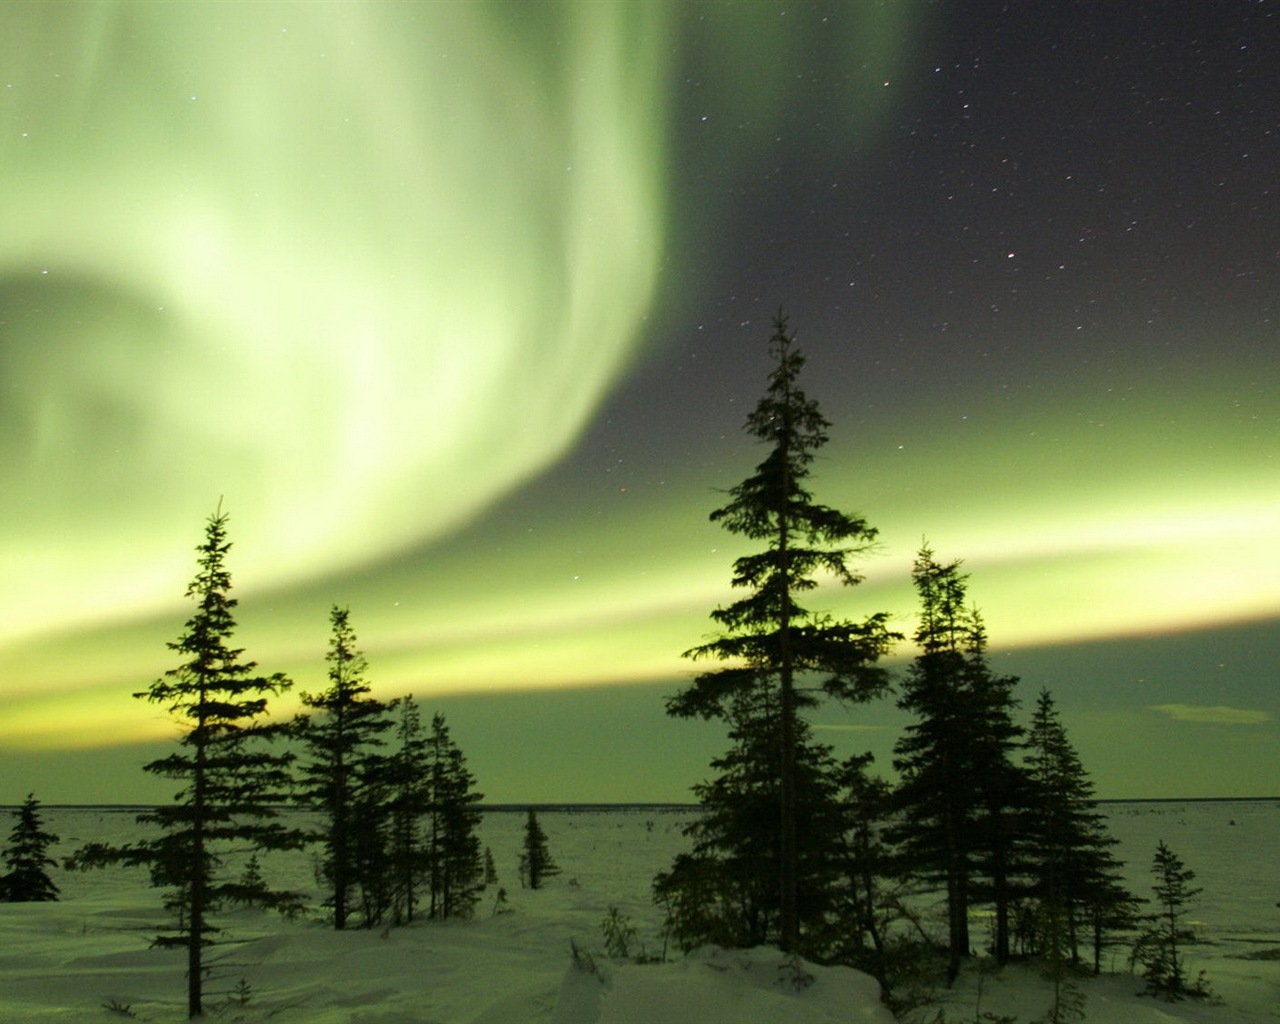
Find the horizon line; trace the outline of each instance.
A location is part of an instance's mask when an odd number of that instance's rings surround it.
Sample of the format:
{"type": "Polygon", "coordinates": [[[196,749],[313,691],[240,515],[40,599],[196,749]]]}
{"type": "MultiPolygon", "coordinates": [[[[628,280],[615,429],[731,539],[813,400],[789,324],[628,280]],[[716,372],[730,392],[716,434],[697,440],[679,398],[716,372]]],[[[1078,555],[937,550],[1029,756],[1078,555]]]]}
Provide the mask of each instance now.
{"type": "MultiPolygon", "coordinates": [[[[701,804],[694,802],[668,801],[538,801],[520,802],[505,801],[494,803],[479,803],[480,811],[499,813],[530,810],[541,811],[564,811],[642,809],[694,810],[701,808],[701,804]]],[[[1248,802],[1280,801],[1280,794],[1251,796],[1127,797],[1095,798],[1093,804],[1248,802]]],[[[173,806],[168,803],[40,803],[42,809],[89,810],[132,810],[173,806]]],[[[292,804],[273,804],[276,809],[306,811],[318,809],[292,804]]],[[[24,805],[20,804],[0,804],[0,810],[15,810],[24,805]]]]}

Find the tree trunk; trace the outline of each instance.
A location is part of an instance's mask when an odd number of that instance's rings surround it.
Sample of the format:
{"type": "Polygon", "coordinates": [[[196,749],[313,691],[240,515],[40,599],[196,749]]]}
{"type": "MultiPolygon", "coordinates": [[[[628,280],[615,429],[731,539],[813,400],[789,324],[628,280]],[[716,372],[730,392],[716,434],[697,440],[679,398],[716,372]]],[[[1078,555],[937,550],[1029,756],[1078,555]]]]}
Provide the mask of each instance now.
{"type": "Polygon", "coordinates": [[[948,985],[952,984],[959,975],[961,959],[968,951],[967,916],[966,902],[961,874],[954,864],[948,868],[947,891],[948,915],[948,962],[947,973],[948,985]]]}
{"type": "Polygon", "coordinates": [[[203,907],[196,896],[197,889],[203,888],[198,883],[192,886],[192,900],[187,947],[188,959],[188,1019],[195,1019],[202,1016],[202,948],[201,935],[203,928],[203,907]]]}
{"type": "Polygon", "coordinates": [[[952,983],[959,974],[961,959],[968,956],[970,948],[968,926],[968,866],[961,848],[958,832],[958,824],[953,813],[947,813],[945,821],[947,852],[948,954],[948,984],[952,983]]]}
{"type": "MultiPolygon", "coordinates": [[[[188,1015],[191,1020],[203,1015],[202,998],[203,968],[202,959],[207,896],[205,847],[207,760],[208,733],[203,713],[197,721],[196,753],[193,779],[192,862],[188,868],[190,874],[188,930],[187,935],[188,1015]]],[[[202,686],[198,705],[203,708],[207,699],[202,686]]]]}
{"type": "Polygon", "coordinates": [[[347,783],[345,777],[340,776],[337,786],[339,793],[334,809],[331,833],[331,854],[333,861],[332,881],[334,892],[334,920],[335,930],[345,930],[348,914],[349,871],[351,858],[350,831],[347,820],[347,808],[345,790],[347,783]]]}
{"type": "MultiPolygon", "coordinates": [[[[782,677],[781,741],[782,745],[781,772],[781,923],[780,946],[784,952],[795,952],[799,941],[797,822],[796,795],[795,738],[795,716],[794,691],[789,664],[784,655],[784,667],[782,677]]],[[[786,650],[786,632],[784,628],[783,643],[786,650]]]]}
{"type": "Polygon", "coordinates": [[[781,737],[780,782],[781,796],[780,947],[785,952],[796,952],[799,943],[797,801],[796,768],[796,711],[794,687],[794,669],[790,630],[791,606],[790,602],[789,507],[791,483],[789,442],[792,430],[790,421],[791,397],[788,387],[784,407],[785,426],[781,438],[782,448],[780,462],[782,468],[781,495],[782,506],[778,510],[778,533],[779,565],[782,580],[779,615],[779,658],[781,701],[781,737]]]}
{"type": "Polygon", "coordinates": [[[1004,817],[998,808],[991,812],[993,820],[992,885],[995,908],[995,954],[997,963],[1003,966],[1010,961],[1010,909],[1011,899],[1008,866],[1008,843],[1004,817]]]}

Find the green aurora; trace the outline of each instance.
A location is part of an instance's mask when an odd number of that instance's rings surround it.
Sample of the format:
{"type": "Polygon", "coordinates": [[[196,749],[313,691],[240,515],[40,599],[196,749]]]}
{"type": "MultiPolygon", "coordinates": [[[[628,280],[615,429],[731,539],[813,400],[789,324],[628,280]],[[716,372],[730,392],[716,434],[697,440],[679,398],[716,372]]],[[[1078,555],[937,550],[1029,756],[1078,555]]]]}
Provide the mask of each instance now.
{"type": "Polygon", "coordinates": [[[564,63],[550,65],[491,10],[464,5],[214,4],[9,5],[4,12],[3,209],[7,384],[19,403],[5,441],[10,486],[23,500],[6,504],[3,558],[7,578],[40,579],[40,588],[5,589],[5,625],[19,634],[166,607],[186,570],[189,528],[223,492],[239,514],[239,542],[267,586],[315,575],[317,567],[354,566],[439,535],[543,469],[566,450],[634,354],[638,324],[652,300],[661,246],[663,158],[660,118],[662,19],[655,10],[587,6],[559,16],[564,63]],[[419,60],[420,37],[440,42],[419,60]]]}
{"type": "MultiPolygon", "coordinates": [[[[731,335],[746,373],[730,390],[650,396],[651,446],[613,402],[628,403],[676,357],[658,329],[699,316],[694,254],[737,216],[736,191],[765,165],[759,150],[786,116],[786,83],[816,29],[779,30],[775,5],[549,4],[8,4],[0,12],[0,239],[0,327],[6,499],[0,507],[0,748],[7,764],[2,800],[126,802],[156,798],[128,768],[171,727],[129,696],[167,668],[202,522],[221,498],[229,512],[243,646],[265,669],[288,671],[304,690],[320,685],[328,606],[347,603],[382,696],[411,692],[447,712],[491,799],[681,799],[721,740],[712,729],[663,721],[661,697],[692,671],[679,655],[707,632],[737,550],[705,517],[757,457],[737,428],[763,382],[768,304],[731,335]],[[701,55],[708,140],[685,143],[682,46],[701,55]],[[676,431],[686,405],[697,428],[676,431]]],[[[1273,651],[1280,587],[1274,550],[1280,518],[1275,326],[1205,325],[1215,347],[1247,356],[1213,368],[1177,351],[1153,368],[1128,322],[1099,327],[1092,347],[1116,357],[1082,362],[1069,348],[1080,316],[1066,307],[1022,314],[1021,329],[1045,336],[1044,353],[1027,372],[867,401],[888,364],[846,353],[834,318],[794,319],[810,359],[808,387],[833,421],[832,442],[815,476],[821,501],[863,513],[882,533],[859,588],[825,594],[835,614],[890,609],[904,633],[912,629],[908,564],[925,535],[942,558],[963,557],[1003,666],[1057,692],[1106,795],[1257,795],[1277,790],[1274,664],[1207,691],[1188,676],[1223,659],[1183,652],[1164,689],[1114,684],[1165,638],[1248,636],[1252,651],[1273,651]],[[1136,765],[1128,750],[1195,749],[1208,731],[1219,735],[1174,783],[1136,765]],[[1098,659],[1124,641],[1131,656],[1098,659]]],[[[906,2],[848,15],[830,49],[849,69],[824,103],[835,132],[822,149],[872,153],[915,92],[886,88],[935,23],[906,2]]],[[[888,753],[897,714],[888,706],[825,715],[831,739],[888,753]]]]}

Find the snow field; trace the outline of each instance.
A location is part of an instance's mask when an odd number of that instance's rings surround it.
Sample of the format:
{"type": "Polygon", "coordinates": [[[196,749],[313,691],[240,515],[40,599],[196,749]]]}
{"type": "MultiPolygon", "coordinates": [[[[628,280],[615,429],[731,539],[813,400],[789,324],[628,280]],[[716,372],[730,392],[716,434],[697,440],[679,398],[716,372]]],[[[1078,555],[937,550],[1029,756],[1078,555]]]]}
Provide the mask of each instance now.
{"type": "MultiPolygon", "coordinates": [[[[292,1024],[847,1024],[885,1024],[892,1019],[878,1003],[875,981],[847,968],[793,967],[777,950],[707,951],[661,964],[626,963],[606,958],[600,923],[613,905],[637,931],[631,953],[661,954],[661,914],[648,897],[651,880],[687,843],[679,831],[694,813],[688,809],[540,810],[539,817],[562,873],[538,893],[520,889],[517,870],[523,813],[488,812],[480,836],[493,852],[509,912],[494,914],[495,891],[485,893],[472,920],[385,930],[334,932],[313,913],[291,921],[247,909],[219,915],[228,942],[214,950],[215,976],[207,986],[210,1021],[292,1024]],[[580,968],[571,957],[571,941],[582,953],[580,968]]],[[[1150,895],[1150,855],[1161,838],[1183,858],[1205,890],[1191,914],[1205,942],[1187,950],[1191,971],[1205,970],[1222,1005],[1193,1002],[1169,1004],[1135,996],[1142,984],[1127,974],[1083,981],[1087,1020],[1096,1024],[1231,1024],[1280,1019],[1280,884],[1272,851],[1280,847],[1280,803],[1106,804],[1131,883],[1140,895],[1150,895]]],[[[82,874],[54,873],[64,898],[56,904],[0,904],[0,1024],[85,1024],[115,1021],[179,1022],[185,1018],[184,954],[147,948],[164,914],[144,872],[111,868],[82,874]]],[[[987,1011],[1033,1021],[1049,1008],[1049,986],[1033,968],[1015,965],[995,974],[972,970],[917,1019],[929,1021],[941,1006],[950,1021],[973,1021],[987,1011]]],[[[90,839],[123,842],[136,833],[132,811],[45,808],[47,826],[62,837],[58,858],[90,839]]],[[[310,852],[264,857],[263,870],[275,882],[315,892],[310,852]]]]}

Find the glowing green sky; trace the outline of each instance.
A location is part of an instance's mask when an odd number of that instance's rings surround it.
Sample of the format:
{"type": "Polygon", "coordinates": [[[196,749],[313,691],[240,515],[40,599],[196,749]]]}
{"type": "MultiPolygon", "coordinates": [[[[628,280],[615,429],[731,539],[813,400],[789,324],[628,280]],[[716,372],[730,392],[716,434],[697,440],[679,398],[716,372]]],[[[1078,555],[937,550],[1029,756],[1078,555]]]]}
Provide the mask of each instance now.
{"type": "Polygon", "coordinates": [[[652,300],[661,242],[663,27],[659,11],[584,4],[569,16],[548,11],[560,59],[552,64],[492,12],[472,5],[288,4],[16,4],[5,11],[1,230],[6,291],[6,383],[16,400],[5,451],[20,503],[5,503],[4,571],[40,584],[6,591],[2,619],[17,633],[156,609],[187,570],[190,527],[221,493],[238,509],[240,541],[267,586],[385,555],[456,525],[560,456],[633,355],[639,322],[652,300]]]}
{"type": "MultiPolygon", "coordinates": [[[[1273,652],[1280,613],[1280,411],[1275,194],[1255,171],[1280,144],[1261,128],[1271,83],[1224,38],[1205,35],[1198,74],[1236,76],[1224,97],[1144,93],[1190,55],[1138,42],[1125,71],[1110,61],[1116,33],[984,11],[963,25],[924,5],[329,3],[6,4],[0,11],[0,346],[5,494],[0,519],[0,801],[154,799],[128,767],[168,726],[128,695],[166,670],[203,521],[221,498],[229,514],[243,646],[265,668],[319,686],[330,604],[348,604],[379,691],[437,700],[493,799],[681,799],[721,740],[714,729],[663,720],[660,699],[690,673],[678,654],[704,637],[738,549],[705,515],[758,458],[739,426],[763,386],[769,314],[784,303],[809,359],[807,386],[835,424],[814,485],[821,501],[864,514],[882,533],[862,587],[827,597],[836,614],[889,610],[911,632],[910,558],[926,534],[941,558],[964,557],[1002,665],[1054,691],[1106,795],[1251,795],[1280,789],[1273,652]],[[1185,774],[1163,782],[1129,756],[1137,739],[1157,759],[1195,751],[1185,774]],[[1065,50],[1079,79],[1061,99],[1042,80],[1065,50]],[[1222,132],[1202,154],[1186,151],[1201,126],[1160,121],[1195,115],[1222,132]]],[[[890,706],[825,716],[830,738],[887,752],[898,720],[890,706]]],[[[1134,15],[1147,40],[1173,28],[1134,15]]]]}

